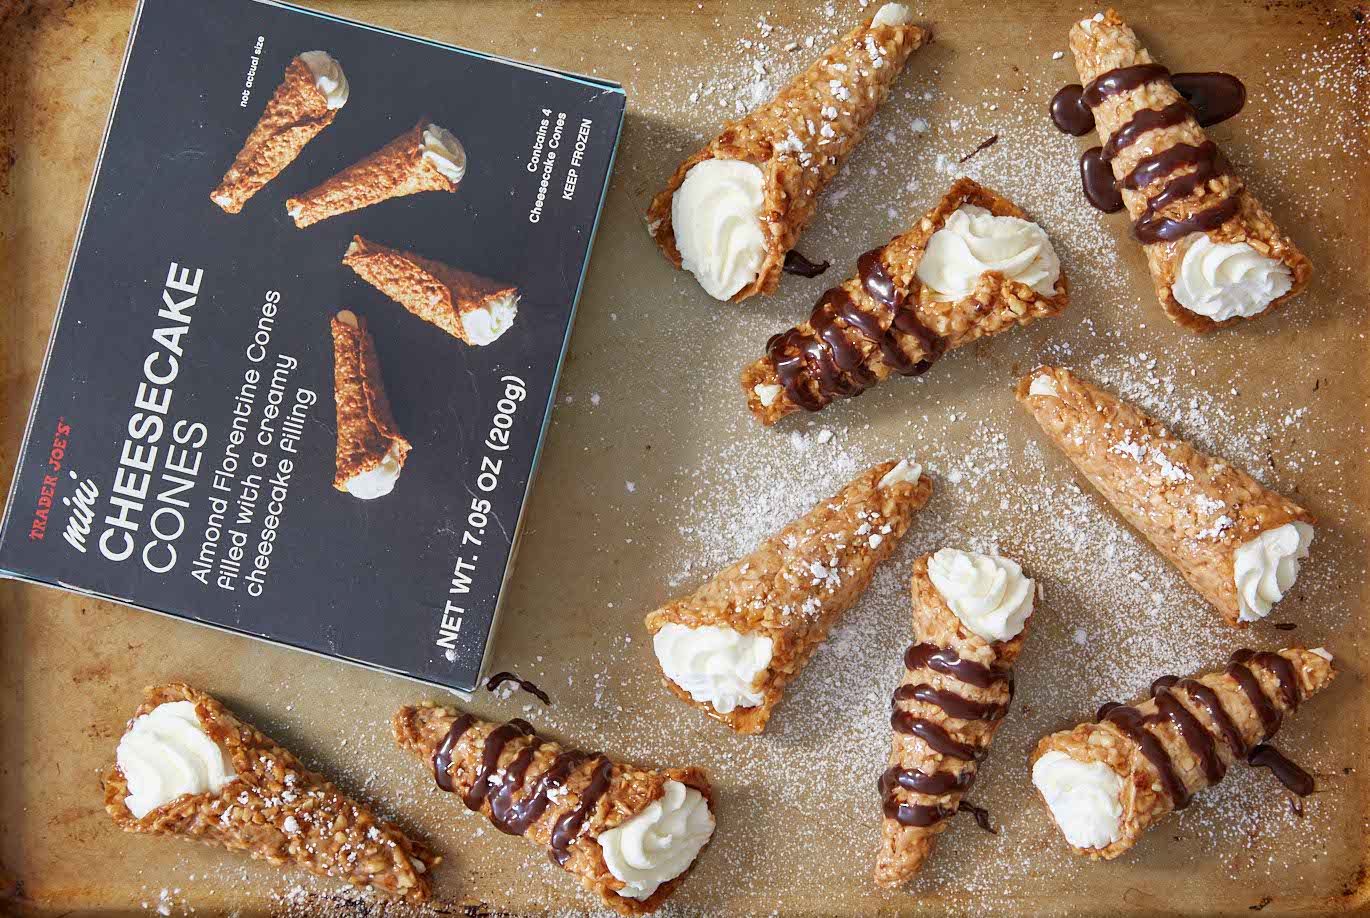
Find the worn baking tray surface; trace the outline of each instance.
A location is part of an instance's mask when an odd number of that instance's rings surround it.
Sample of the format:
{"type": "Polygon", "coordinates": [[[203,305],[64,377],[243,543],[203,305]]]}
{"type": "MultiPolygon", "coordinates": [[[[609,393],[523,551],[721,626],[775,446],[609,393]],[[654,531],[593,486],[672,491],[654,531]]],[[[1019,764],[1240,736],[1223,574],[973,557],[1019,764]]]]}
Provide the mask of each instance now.
{"type": "MultiPolygon", "coordinates": [[[[562,738],[656,765],[703,764],[721,788],[717,839],[668,911],[679,914],[853,914],[918,908],[929,913],[1313,913],[1360,908],[1365,896],[1367,512],[1367,266],[1370,235],[1365,12],[1335,3],[1168,2],[1123,6],[1151,48],[1175,68],[1233,70],[1251,90],[1246,111],[1212,133],[1318,268],[1311,290],[1280,317],[1194,340],[1164,319],[1122,219],[1093,213],[1078,194],[1074,163],[1083,145],[1048,125],[1044,103],[1074,73],[1064,47],[1069,24],[1094,8],[1045,2],[916,4],[938,37],[916,55],[802,242],[804,253],[843,265],[913,222],[958,174],[970,174],[1014,198],[1048,229],[1070,275],[1073,303],[1065,315],[960,351],[919,381],[894,381],[854,401],[762,431],[746,416],[735,374],[834,280],[786,278],[778,296],[737,306],[714,303],[659,258],[640,215],[668,173],[733,111],[771,91],[860,15],[859,4],[374,2],[318,3],[320,8],[404,31],[622,81],[629,91],[629,117],[493,662],[547,687],[554,705],[480,694],[470,706],[486,716],[522,715],[562,738]],[[937,482],[933,499],[892,561],[789,693],[763,738],[742,738],[684,709],[659,686],[641,619],[872,462],[913,450],[937,482]],[[1268,774],[1240,768],[1117,862],[1092,866],[1068,855],[1030,792],[1026,754],[1040,735],[1087,718],[1101,701],[1139,695],[1157,674],[1216,666],[1237,645],[1330,645],[1346,673],[1281,732],[1279,744],[1318,774],[1319,790],[1297,813],[1268,774]],[[1192,439],[1300,499],[1322,519],[1312,561],[1272,620],[1237,636],[1077,478],[1011,398],[1016,375],[1041,361],[1070,365],[1148,408],[1192,439]],[[957,820],[919,881],[906,892],[877,891],[868,876],[879,829],[874,784],[888,753],[887,702],[909,634],[907,583],[910,559],[942,545],[1000,549],[1022,561],[1046,592],[1018,672],[1018,696],[972,797],[992,812],[997,836],[957,820]],[[992,135],[997,143],[957,163],[992,135]]],[[[22,913],[356,914],[380,909],[328,884],[204,848],[118,833],[102,809],[98,778],[144,685],[174,677],[198,683],[447,854],[436,881],[445,913],[572,913],[592,906],[540,852],[469,815],[390,742],[387,721],[396,705],[437,695],[426,687],[56,591],[0,585],[0,887],[22,913]]],[[[12,470],[133,12],[128,0],[0,6],[0,252],[4,475],[12,470]]]]}

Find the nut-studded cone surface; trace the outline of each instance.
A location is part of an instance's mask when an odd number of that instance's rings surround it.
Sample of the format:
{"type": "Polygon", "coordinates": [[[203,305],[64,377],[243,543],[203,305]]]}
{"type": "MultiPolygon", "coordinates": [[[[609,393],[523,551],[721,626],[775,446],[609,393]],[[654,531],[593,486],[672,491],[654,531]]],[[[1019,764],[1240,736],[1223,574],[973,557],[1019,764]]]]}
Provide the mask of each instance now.
{"type": "Polygon", "coordinates": [[[304,767],[291,753],[239,719],[210,695],[179,682],[149,688],[133,720],[168,702],[192,701],[203,730],[230,758],[237,777],[215,793],[182,796],[135,819],[124,803],[129,787],[117,763],[104,779],[106,809],[124,831],[182,838],[245,853],[274,864],[297,866],[320,876],[338,878],[360,887],[371,887],[415,902],[429,899],[431,869],[442,860],[356,800],[344,794],[322,776],[304,767]]]}
{"type": "Polygon", "coordinates": [[[1058,315],[1069,304],[1068,281],[1062,270],[1050,298],[993,270],[982,273],[972,293],[954,302],[934,299],[915,274],[931,238],[962,205],[978,206],[997,216],[1030,220],[1021,209],[998,193],[965,177],[955,181],[941,201],[909,230],[858,259],[857,273],[823,295],[808,320],[769,339],[765,355],[744,369],[740,379],[751,413],[766,426],[798,410],[819,411],[837,398],[853,397],[893,375],[919,376],[949,350],[1041,318],[1058,315]]]}
{"type": "Polygon", "coordinates": [[[1337,673],[1327,652],[1296,647],[1273,652],[1237,651],[1226,669],[1186,679],[1167,678],[1156,681],[1153,698],[1133,706],[1105,705],[1102,719],[1042,738],[1032,756],[1033,763],[1052,750],[1083,763],[1103,763],[1122,779],[1119,838],[1102,848],[1071,847],[1078,854],[1094,859],[1114,859],[1134,846],[1146,830],[1171,811],[1187,805],[1190,796],[1220,781],[1231,766],[1245,759],[1273,735],[1302,702],[1326,687],[1337,673]]]}
{"type": "Polygon", "coordinates": [[[380,149],[312,189],[287,201],[287,211],[300,229],[337,215],[364,208],[392,198],[430,191],[456,192],[460,182],[447,177],[424,152],[424,130],[431,123],[423,117],[415,126],[380,149]]]}
{"type": "Polygon", "coordinates": [[[401,469],[411,448],[410,443],[398,432],[384,388],[378,358],[364,319],[344,309],[333,318],[331,325],[334,346],[337,441],[335,488],[346,493],[348,481],[380,466],[385,458],[393,452],[401,469]]]}
{"type": "Polygon", "coordinates": [[[723,570],[694,593],[657,609],[645,618],[647,629],[653,636],[669,623],[692,628],[715,626],[772,639],[773,649],[769,664],[757,677],[752,687],[764,698],[759,705],[720,712],[710,703],[698,701],[663,672],[665,684],[677,697],[742,734],[761,733],[788,683],[802,670],[834,624],[860,597],[880,564],[890,556],[931,493],[932,481],[914,466],[914,479],[881,483],[900,464],[890,461],[863,471],[832,498],[828,498],[760,544],[754,551],[723,570]]]}
{"type": "Polygon", "coordinates": [[[237,214],[253,195],[273,179],[297,157],[306,144],[334,120],[338,109],[330,108],[309,66],[298,55],[289,64],[284,76],[257,123],[219,185],[211,194],[211,199],[226,212],[237,214]]]}
{"type": "Polygon", "coordinates": [[[1315,523],[1311,513],[1263,485],[1222,459],[1201,453],[1143,412],[1061,368],[1040,367],[1018,382],[1017,397],[1046,433],[1115,509],[1168,559],[1230,626],[1242,627],[1235,575],[1236,549],[1263,532],[1294,522],[1315,523]],[[1034,394],[1033,386],[1049,386],[1056,394],[1034,394]]]}
{"type": "Polygon", "coordinates": [[[476,313],[490,314],[504,306],[513,309],[519,298],[518,288],[411,253],[389,248],[355,235],[342,262],[368,283],[416,315],[468,344],[482,342],[473,340],[465,320],[476,313]]]}
{"type": "Polygon", "coordinates": [[[912,577],[912,610],[914,639],[905,655],[905,674],[893,698],[891,724],[894,729],[888,768],[879,783],[883,819],[881,844],[876,857],[875,880],[883,886],[895,887],[906,883],[920,871],[977,776],[978,767],[1007,711],[1013,694],[1012,669],[1030,629],[1031,617],[1017,635],[1008,641],[988,641],[966,628],[932,583],[928,571],[929,554],[915,561],[912,577]]]}
{"type": "Polygon", "coordinates": [[[666,258],[679,269],[682,263],[672,224],[672,201],[690,169],[706,159],[741,160],[759,167],[764,174],[763,228],[767,252],[756,279],[731,297],[736,302],[753,295],[774,293],[778,285],[785,258],[816,213],[819,194],[840,171],[845,160],[861,140],[870,121],[912,52],[926,40],[926,32],[914,25],[876,25],[868,18],[833,45],[820,59],[798,75],[769,102],[739,120],[730,122],[712,142],[682,163],[648,209],[649,229],[666,258]]]}
{"type": "Polygon", "coordinates": [[[676,781],[699,791],[713,809],[711,785],[703,771],[695,768],[650,770],[612,760],[605,755],[580,753],[538,736],[527,722],[492,723],[447,707],[424,705],[402,707],[391,720],[397,744],[413,753],[434,777],[440,789],[451,792],[469,809],[477,811],[504,833],[519,835],[548,852],[554,862],[573,875],[609,907],[627,916],[654,913],[684,880],[690,871],[664,883],[645,901],[617,894],[626,885],[611,874],[597,837],[632,818],[663,796],[666,781],[676,781]]]}
{"type": "MultiPolygon", "coordinates": [[[[1204,232],[1215,244],[1246,242],[1260,254],[1284,263],[1293,275],[1291,288],[1249,319],[1267,315],[1302,293],[1312,274],[1312,266],[1293,241],[1278,228],[1267,211],[1208,138],[1190,107],[1183,108],[1178,122],[1148,129],[1138,136],[1130,125],[1148,126],[1136,117],[1155,119],[1186,104],[1165,72],[1137,87],[1106,96],[1093,110],[1098,136],[1106,147],[1125,130],[1140,140],[1123,146],[1109,162],[1122,191],[1123,201],[1136,226],[1168,219],[1183,221],[1209,210],[1222,222],[1204,232]],[[1196,150],[1200,165],[1166,166],[1166,157],[1185,152],[1186,147],[1196,150]]],[[[1099,19],[1090,18],[1076,24],[1070,31],[1069,44],[1082,82],[1087,86],[1108,71],[1157,63],[1132,30],[1114,10],[1099,19]]],[[[1172,292],[1191,233],[1144,245],[1157,296],[1170,319],[1190,331],[1203,333],[1248,319],[1240,315],[1219,321],[1185,308],[1172,292]]]]}

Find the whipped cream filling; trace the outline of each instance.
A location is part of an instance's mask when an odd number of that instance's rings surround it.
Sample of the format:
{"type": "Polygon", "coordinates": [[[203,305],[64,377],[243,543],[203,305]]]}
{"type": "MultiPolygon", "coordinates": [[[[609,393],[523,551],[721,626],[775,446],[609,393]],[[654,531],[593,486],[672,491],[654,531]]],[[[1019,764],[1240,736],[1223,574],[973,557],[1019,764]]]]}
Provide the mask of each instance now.
{"type": "Polygon", "coordinates": [[[314,77],[316,87],[323,96],[329,109],[340,109],[346,104],[349,94],[349,84],[339,62],[324,50],[302,52],[299,56],[309,69],[314,77]]]}
{"type": "Polygon", "coordinates": [[[148,713],[136,718],[119,742],[115,759],[127,782],[128,790],[124,802],[133,817],[140,819],[153,810],[188,794],[216,793],[237,776],[224,750],[205,733],[192,701],[179,701],[161,704],[148,713]]]}
{"type": "Polygon", "coordinates": [[[434,164],[438,171],[453,182],[460,182],[464,176],[467,163],[466,154],[462,145],[452,133],[438,125],[430,123],[425,128],[422,135],[422,157],[434,164]]]}
{"type": "Polygon", "coordinates": [[[885,489],[902,482],[917,483],[922,474],[922,466],[911,459],[901,459],[890,471],[885,474],[877,484],[877,489],[885,489]]]}
{"type": "Polygon", "coordinates": [[[778,399],[783,390],[782,385],[772,384],[758,384],[754,390],[758,399],[763,407],[769,407],[778,399]]]}
{"type": "Polygon", "coordinates": [[[479,308],[463,314],[461,320],[463,328],[471,344],[480,346],[488,345],[503,335],[513,325],[517,312],[519,297],[516,292],[495,298],[479,308]]]}
{"type": "Polygon", "coordinates": [[[1059,398],[1060,394],[1056,382],[1051,376],[1043,374],[1038,376],[1033,379],[1029,387],[1028,396],[1046,396],[1059,398]]]}
{"type": "Polygon", "coordinates": [[[1020,633],[1033,610],[1036,586],[1015,561],[1000,557],[945,548],[933,554],[928,563],[929,576],[935,588],[960,621],[971,631],[988,641],[1007,641],[1020,633]]]}
{"type": "Polygon", "coordinates": [[[1080,762],[1057,750],[1050,750],[1038,759],[1032,768],[1032,780],[1046,802],[1054,819],[1069,843],[1080,848],[1104,848],[1121,838],[1121,803],[1122,779],[1103,762],[1080,762]]]}
{"type": "Polygon", "coordinates": [[[1250,622],[1265,618],[1296,581],[1302,559],[1307,557],[1314,532],[1312,525],[1296,521],[1261,533],[1236,549],[1234,560],[1234,575],[1239,601],[1239,620],[1250,622]]]}
{"type": "Polygon", "coordinates": [[[879,8],[872,20],[872,27],[885,26],[900,26],[912,24],[913,19],[913,13],[909,6],[899,3],[887,3],[879,8]]]}
{"type": "Polygon", "coordinates": [[[1059,259],[1045,233],[1037,224],[1014,217],[996,215],[978,206],[964,204],[948,216],[943,227],[932,235],[915,273],[933,300],[954,301],[971,294],[982,274],[994,271],[1031,288],[1044,296],[1053,296],[1060,271],[1059,259]]]}
{"type": "Polygon", "coordinates": [[[707,159],[692,167],[672,198],[672,227],[683,268],[691,272],[707,293],[719,300],[727,300],[756,279],[767,252],[766,240],[761,219],[764,196],[764,174],[758,166],[739,160],[707,159]]]}
{"type": "Polygon", "coordinates": [[[758,706],[764,699],[764,693],[755,687],[758,676],[765,672],[772,658],[774,644],[770,637],[743,634],[725,627],[707,626],[693,628],[669,622],[653,636],[654,649],[664,674],[698,702],[710,704],[718,713],[727,714],[736,709],[758,706]]]}
{"type": "Polygon", "coordinates": [[[371,500],[387,495],[393,490],[402,469],[398,443],[393,443],[382,459],[379,465],[353,476],[344,483],[349,494],[363,500],[371,500]]]}
{"type": "Polygon", "coordinates": [[[615,878],[626,884],[617,895],[642,901],[650,898],[662,883],[668,882],[686,871],[714,833],[715,820],[701,791],[672,780],[665,783],[662,796],[627,821],[600,834],[596,840],[601,847],[606,865],[615,878]]]}
{"type": "Polygon", "coordinates": [[[1216,243],[1206,234],[1196,233],[1189,238],[1172,289],[1175,299],[1188,310],[1217,321],[1257,315],[1292,288],[1293,278],[1289,267],[1282,262],[1263,255],[1246,242],[1216,243]]]}

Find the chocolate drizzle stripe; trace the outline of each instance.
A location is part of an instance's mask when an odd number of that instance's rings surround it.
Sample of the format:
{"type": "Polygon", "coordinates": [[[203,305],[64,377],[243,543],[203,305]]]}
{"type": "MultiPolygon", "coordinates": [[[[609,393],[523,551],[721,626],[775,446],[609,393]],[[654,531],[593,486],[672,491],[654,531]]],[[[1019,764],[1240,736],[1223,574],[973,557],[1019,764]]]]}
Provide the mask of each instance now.
{"type": "Polygon", "coordinates": [[[914,685],[904,685],[899,687],[894,694],[894,701],[916,700],[939,707],[951,717],[966,720],[983,720],[994,721],[1004,718],[1007,706],[997,703],[982,703],[969,700],[953,691],[936,688],[926,683],[914,685]]]}
{"type": "Polygon", "coordinates": [[[776,371],[778,380],[792,402],[808,411],[820,410],[836,398],[857,397],[879,379],[867,363],[867,355],[848,335],[853,331],[877,347],[885,364],[900,375],[918,375],[927,370],[946,348],[943,340],[919,321],[914,309],[905,305],[904,298],[883,266],[880,249],[865,252],[858,260],[858,275],[863,289],[881,309],[881,315],[862,310],[842,286],[826,290],[810,315],[811,335],[795,327],[772,337],[767,344],[767,354],[776,371]],[[924,359],[914,362],[903,350],[900,336],[914,338],[924,359]]]}
{"type": "Polygon", "coordinates": [[[453,722],[434,754],[433,763],[435,781],[441,790],[453,793],[455,789],[450,772],[452,753],[461,737],[475,722],[476,718],[469,714],[463,714],[453,722]]]}
{"type": "Polygon", "coordinates": [[[878,783],[878,788],[882,797],[887,797],[897,788],[931,796],[939,796],[954,792],[965,791],[974,783],[976,772],[974,768],[958,773],[939,771],[931,773],[891,766],[881,776],[878,783]]]}
{"type": "Polygon", "coordinates": [[[586,819],[609,788],[612,780],[613,764],[609,759],[599,756],[590,776],[589,784],[581,791],[577,807],[561,816],[553,828],[550,839],[551,857],[559,866],[564,866],[570,855],[570,846],[579,835],[586,819]]]}
{"type": "Polygon", "coordinates": [[[887,797],[882,805],[885,817],[893,819],[906,827],[928,827],[957,814],[957,809],[939,804],[930,805],[902,803],[893,797],[887,797]]]}
{"type": "Polygon", "coordinates": [[[1185,742],[1198,761],[1208,783],[1214,784],[1221,780],[1226,770],[1217,751],[1215,740],[1203,725],[1183,704],[1169,688],[1162,688],[1155,698],[1159,717],[1168,720],[1174,725],[1185,742]]]}
{"type": "Polygon", "coordinates": [[[504,750],[511,740],[533,734],[531,725],[519,719],[514,719],[493,729],[487,736],[483,747],[481,764],[470,787],[463,796],[463,802],[468,809],[475,811],[480,809],[491,789],[491,783],[498,769],[499,762],[504,750]]]}
{"type": "Polygon", "coordinates": [[[1193,111],[1187,102],[1180,100],[1161,109],[1141,109],[1136,112],[1131,120],[1112,134],[1103,146],[1104,159],[1112,160],[1122,151],[1140,139],[1146,132],[1180,124],[1192,115],[1193,111]]]}
{"type": "Polygon", "coordinates": [[[493,692],[503,684],[507,682],[514,682],[522,690],[538,698],[543,704],[550,705],[551,700],[548,694],[535,684],[518,676],[511,672],[504,671],[492,675],[487,681],[485,685],[486,690],[493,692]]]}
{"type": "Polygon", "coordinates": [[[974,661],[961,659],[955,650],[926,643],[919,643],[909,647],[904,654],[904,665],[909,670],[928,669],[957,679],[979,688],[988,688],[997,683],[1011,681],[1011,672],[994,670],[974,661]]]}
{"type": "Polygon", "coordinates": [[[1133,90],[1154,81],[1169,77],[1169,70],[1160,64],[1148,63],[1113,69],[1101,74],[1083,88],[1081,95],[1081,101],[1092,109],[1097,107],[1106,99],[1114,95],[1133,90]]]}
{"type": "Polygon", "coordinates": [[[1108,722],[1133,741],[1157,773],[1163,789],[1176,809],[1183,809],[1189,805],[1191,796],[1162,743],[1146,728],[1148,722],[1138,709],[1125,705],[1114,705],[1101,712],[1101,719],[1108,722]]]}

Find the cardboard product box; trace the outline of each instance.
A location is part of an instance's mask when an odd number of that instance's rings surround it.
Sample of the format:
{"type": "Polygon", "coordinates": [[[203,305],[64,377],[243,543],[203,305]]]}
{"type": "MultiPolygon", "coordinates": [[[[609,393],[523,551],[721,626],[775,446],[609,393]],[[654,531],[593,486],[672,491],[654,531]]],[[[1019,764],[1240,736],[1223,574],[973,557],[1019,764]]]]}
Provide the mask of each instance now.
{"type": "Polygon", "coordinates": [[[481,675],[614,155],[626,99],[617,85],[509,61],[262,0],[142,0],[0,533],[0,568],[9,576],[77,591],[463,690],[473,689],[481,675]]]}

